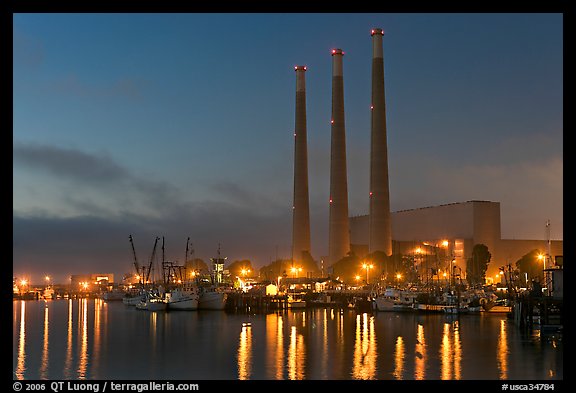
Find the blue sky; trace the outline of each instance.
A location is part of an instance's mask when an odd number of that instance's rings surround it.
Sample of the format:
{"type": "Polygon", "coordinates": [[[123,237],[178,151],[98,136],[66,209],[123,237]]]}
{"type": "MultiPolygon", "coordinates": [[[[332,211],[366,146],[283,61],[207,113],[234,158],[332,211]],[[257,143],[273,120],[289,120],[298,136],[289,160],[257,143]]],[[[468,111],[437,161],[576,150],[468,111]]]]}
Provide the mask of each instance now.
{"type": "Polygon", "coordinates": [[[290,258],[292,211],[295,65],[307,65],[306,74],[312,255],[317,259],[327,254],[331,94],[331,48],[344,49],[344,83],[350,215],[368,213],[370,115],[371,27],[383,27],[391,203],[392,211],[470,200],[500,201],[503,238],[545,239],[545,221],[551,219],[551,238],[563,239],[563,14],[542,13],[270,14],[116,14],[30,13],[13,15],[13,266],[15,276],[52,275],[62,282],[70,273],[111,272],[120,275],[131,270],[131,250],[127,235],[132,234],[141,260],[149,258],[155,236],[165,236],[167,258],[183,261],[188,236],[198,258],[213,258],[219,245],[229,260],[250,259],[258,268],[278,257],[290,258]]]}

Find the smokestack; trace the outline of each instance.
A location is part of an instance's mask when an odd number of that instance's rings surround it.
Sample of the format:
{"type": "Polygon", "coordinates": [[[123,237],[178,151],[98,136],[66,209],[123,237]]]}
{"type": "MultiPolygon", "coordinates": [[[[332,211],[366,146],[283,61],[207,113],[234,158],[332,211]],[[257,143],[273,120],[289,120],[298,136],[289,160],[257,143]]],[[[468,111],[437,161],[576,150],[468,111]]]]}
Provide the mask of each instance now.
{"type": "Polygon", "coordinates": [[[310,252],[310,229],[309,206],[308,179],[307,150],[306,105],[305,82],[306,66],[296,66],[296,94],[295,117],[295,127],[294,136],[295,140],[294,163],[294,183],[293,206],[292,262],[301,266],[302,261],[303,252],[310,252]]]}
{"type": "Polygon", "coordinates": [[[371,130],[370,182],[369,235],[369,252],[381,251],[390,256],[392,252],[391,217],[390,212],[388,165],[385,97],[384,86],[384,69],[382,40],[384,33],[382,29],[376,28],[371,31],[373,51],[372,70],[371,130]]]}
{"type": "Polygon", "coordinates": [[[332,49],[332,108],[331,131],[331,158],[330,181],[329,220],[329,265],[333,264],[347,255],[350,250],[350,237],[349,232],[348,209],[347,174],[346,155],[345,128],[343,82],[343,58],[344,52],[340,49],[332,49]]]}

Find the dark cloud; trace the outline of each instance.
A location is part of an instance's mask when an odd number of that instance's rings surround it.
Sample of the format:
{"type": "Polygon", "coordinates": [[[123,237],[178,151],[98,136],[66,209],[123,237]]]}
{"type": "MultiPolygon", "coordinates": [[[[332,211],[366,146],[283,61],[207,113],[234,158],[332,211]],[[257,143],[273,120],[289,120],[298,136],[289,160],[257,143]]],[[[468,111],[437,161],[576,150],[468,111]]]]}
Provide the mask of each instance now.
{"type": "Polygon", "coordinates": [[[283,255],[287,249],[286,240],[290,235],[290,217],[260,217],[249,210],[226,204],[214,202],[195,206],[190,210],[180,212],[179,217],[165,217],[155,218],[126,214],[113,218],[87,216],[63,218],[36,215],[30,216],[15,214],[13,218],[13,242],[14,274],[40,277],[46,273],[63,280],[70,274],[100,273],[112,273],[119,275],[132,271],[132,257],[128,236],[133,235],[140,263],[148,263],[155,236],[165,237],[167,259],[183,261],[185,254],[186,238],[190,237],[196,256],[207,261],[214,256],[219,244],[230,262],[248,257],[258,265],[266,264],[274,255],[274,245],[280,245],[283,255]]]}
{"type": "Polygon", "coordinates": [[[113,182],[129,177],[128,172],[108,157],[93,155],[77,150],[37,144],[15,142],[13,148],[13,160],[15,165],[21,165],[47,172],[63,177],[69,177],[81,182],[113,182]]]}

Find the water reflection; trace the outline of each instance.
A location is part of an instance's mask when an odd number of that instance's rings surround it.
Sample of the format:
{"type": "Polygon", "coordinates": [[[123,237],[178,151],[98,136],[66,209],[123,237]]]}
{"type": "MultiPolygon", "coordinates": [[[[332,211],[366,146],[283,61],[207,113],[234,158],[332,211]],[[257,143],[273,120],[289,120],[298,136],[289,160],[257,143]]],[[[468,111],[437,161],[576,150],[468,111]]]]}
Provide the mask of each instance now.
{"type": "Polygon", "coordinates": [[[395,350],[395,369],[392,375],[397,379],[402,379],[403,377],[404,361],[405,355],[404,342],[402,336],[398,336],[396,341],[395,350]]]}
{"type": "Polygon", "coordinates": [[[77,379],[86,379],[86,372],[88,361],[88,352],[87,354],[88,343],[87,308],[87,303],[88,299],[84,298],[79,301],[79,313],[81,316],[78,321],[78,331],[81,343],[80,344],[80,352],[78,368],[77,373],[77,379]]]}
{"type": "Polygon", "coordinates": [[[435,315],[419,316],[391,313],[359,314],[352,310],[321,309],[250,316],[251,323],[238,328],[246,319],[245,315],[221,313],[203,314],[202,319],[197,319],[196,313],[144,313],[97,299],[73,299],[49,302],[39,301],[14,301],[13,324],[13,370],[15,379],[96,379],[106,377],[145,379],[151,376],[162,378],[269,379],[412,379],[416,380],[431,379],[562,379],[562,341],[558,339],[545,340],[533,334],[528,341],[503,317],[461,317],[454,320],[435,315]],[[191,348],[212,348],[215,342],[224,343],[215,354],[207,353],[203,358],[189,357],[191,348]],[[463,363],[462,359],[484,359],[481,368],[471,361],[463,363]]]}
{"type": "Polygon", "coordinates": [[[453,361],[454,375],[454,379],[459,380],[462,378],[461,373],[462,348],[461,344],[460,335],[460,325],[458,320],[454,322],[453,327],[454,331],[453,338],[453,361]]]}
{"type": "Polygon", "coordinates": [[[376,339],[374,327],[374,316],[365,313],[356,316],[356,329],[352,375],[354,379],[376,379],[376,362],[377,358],[376,339]]]}
{"type": "Polygon", "coordinates": [[[26,303],[22,300],[20,303],[21,306],[19,335],[18,346],[18,350],[17,365],[15,373],[16,378],[21,380],[24,379],[25,365],[26,356],[25,349],[25,344],[26,340],[25,333],[25,321],[26,303]]]}
{"type": "Polygon", "coordinates": [[[506,327],[506,321],[501,319],[500,324],[500,329],[498,338],[497,351],[497,362],[499,374],[499,379],[508,379],[508,347],[507,340],[508,342],[506,327]]]}
{"type": "Polygon", "coordinates": [[[238,366],[238,379],[243,380],[250,379],[252,366],[252,331],[251,326],[247,324],[243,324],[242,329],[240,335],[238,352],[237,356],[238,366]]]}
{"type": "Polygon", "coordinates": [[[454,379],[458,380],[461,379],[461,366],[462,350],[461,346],[458,321],[454,321],[453,325],[445,321],[443,328],[443,332],[440,350],[441,370],[441,380],[454,379]]]}
{"type": "Polygon", "coordinates": [[[424,333],[424,328],[422,324],[418,324],[417,329],[416,341],[415,350],[415,367],[414,378],[417,380],[421,380],[425,379],[425,375],[426,366],[425,368],[426,360],[426,345],[424,333]]]}
{"type": "Polygon", "coordinates": [[[288,362],[287,366],[288,370],[288,378],[292,380],[299,380],[304,379],[305,375],[304,368],[306,357],[304,339],[303,335],[297,332],[296,326],[292,326],[290,333],[290,342],[288,350],[288,362]]]}
{"type": "Polygon", "coordinates": [[[95,299],[94,316],[94,336],[92,350],[92,366],[93,370],[97,370],[100,360],[100,349],[102,346],[101,340],[102,330],[102,325],[101,318],[103,310],[104,302],[102,299],[95,299]]]}
{"type": "Polygon", "coordinates": [[[49,308],[47,303],[45,300],[44,315],[43,343],[42,356],[41,360],[40,377],[42,379],[49,379],[47,374],[48,370],[49,350],[49,308]]]}
{"type": "Polygon", "coordinates": [[[268,378],[272,379],[283,380],[284,342],[283,330],[283,318],[281,315],[273,314],[268,314],[266,317],[266,322],[267,364],[268,364],[267,373],[268,378]]]}
{"type": "Polygon", "coordinates": [[[322,358],[321,356],[322,361],[321,363],[323,372],[322,374],[322,378],[325,379],[327,378],[328,366],[328,326],[328,310],[324,309],[322,313],[323,318],[322,325],[322,358]]]}
{"type": "Polygon", "coordinates": [[[70,299],[67,301],[68,305],[68,310],[67,317],[68,315],[67,324],[67,339],[66,354],[64,368],[64,373],[65,379],[71,379],[70,369],[71,370],[73,347],[72,349],[73,341],[73,301],[74,300],[70,299]]]}

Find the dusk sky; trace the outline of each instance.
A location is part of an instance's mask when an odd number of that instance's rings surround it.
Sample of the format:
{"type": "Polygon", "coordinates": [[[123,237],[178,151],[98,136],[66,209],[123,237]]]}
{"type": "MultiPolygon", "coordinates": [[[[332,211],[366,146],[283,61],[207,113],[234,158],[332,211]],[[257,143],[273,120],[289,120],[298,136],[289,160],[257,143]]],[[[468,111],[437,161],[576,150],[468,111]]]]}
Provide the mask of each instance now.
{"type": "Polygon", "coordinates": [[[156,236],[165,237],[167,259],[183,262],[189,236],[195,256],[209,262],[219,247],[228,260],[249,259],[256,268],[291,255],[295,86],[294,65],[306,65],[308,152],[312,254],[317,261],[328,253],[328,231],[331,112],[331,49],[342,48],[350,216],[368,214],[370,131],[371,28],[383,28],[391,209],[395,211],[472,200],[500,201],[503,239],[545,239],[548,219],[552,240],[563,240],[563,17],[561,13],[303,14],[168,14],[84,14],[30,13],[13,15],[13,276],[26,276],[39,283],[46,274],[65,284],[70,274],[113,273],[119,278],[133,269],[129,235],[133,236],[140,263],[148,262],[156,236]]]}

